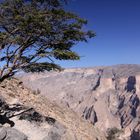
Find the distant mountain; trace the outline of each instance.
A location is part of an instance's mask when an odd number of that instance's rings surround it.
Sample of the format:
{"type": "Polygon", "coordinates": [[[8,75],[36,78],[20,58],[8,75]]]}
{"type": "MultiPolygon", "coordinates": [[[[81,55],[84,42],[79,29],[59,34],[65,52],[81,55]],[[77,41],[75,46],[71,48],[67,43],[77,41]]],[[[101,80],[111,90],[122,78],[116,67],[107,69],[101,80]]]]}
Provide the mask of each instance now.
{"type": "Polygon", "coordinates": [[[31,89],[40,91],[44,95],[51,100],[55,102],[63,107],[68,107],[75,111],[78,115],[97,127],[101,130],[107,133],[113,134],[110,139],[115,139],[112,137],[117,137],[117,139],[124,140],[140,140],[140,65],[116,65],[116,66],[88,68],[65,69],[64,71],[60,72],[46,72],[42,73],[26,74],[23,76],[21,78],[25,85],[31,89]]]}

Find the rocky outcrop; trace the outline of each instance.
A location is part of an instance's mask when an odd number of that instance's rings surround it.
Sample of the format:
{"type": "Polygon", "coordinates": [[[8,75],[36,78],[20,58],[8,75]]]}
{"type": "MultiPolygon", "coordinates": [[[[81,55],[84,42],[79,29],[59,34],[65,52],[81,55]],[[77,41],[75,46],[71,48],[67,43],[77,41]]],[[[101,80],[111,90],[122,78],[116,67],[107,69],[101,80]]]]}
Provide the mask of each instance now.
{"type": "Polygon", "coordinates": [[[140,65],[116,65],[118,66],[106,67],[85,68],[73,69],[67,69],[59,73],[57,72],[50,72],[30,74],[26,74],[20,77],[23,81],[25,85],[32,89],[36,90],[40,90],[41,94],[46,95],[50,100],[58,103],[59,105],[67,107],[72,109],[78,114],[86,120],[97,127],[101,130],[105,132],[109,129],[116,128],[122,131],[121,135],[118,139],[135,140],[139,140],[140,138],[140,94],[140,65]]]}

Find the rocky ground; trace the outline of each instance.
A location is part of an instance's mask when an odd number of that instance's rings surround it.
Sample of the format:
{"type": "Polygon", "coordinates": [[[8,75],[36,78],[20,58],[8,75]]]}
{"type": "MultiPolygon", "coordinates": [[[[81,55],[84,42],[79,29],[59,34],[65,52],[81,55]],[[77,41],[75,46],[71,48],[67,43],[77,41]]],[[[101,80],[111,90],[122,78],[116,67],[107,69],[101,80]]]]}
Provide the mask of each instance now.
{"type": "Polygon", "coordinates": [[[40,95],[38,91],[32,91],[25,87],[22,83],[22,82],[14,78],[15,79],[11,79],[7,80],[0,84],[0,140],[106,140],[106,138],[103,133],[102,133],[96,128],[92,125],[82,119],[75,113],[70,109],[62,108],[60,108],[56,103],[52,102],[51,102],[45,97],[41,95],[40,95]]]}
{"type": "Polygon", "coordinates": [[[80,117],[86,120],[106,133],[112,135],[108,139],[133,140],[140,140],[140,65],[116,65],[118,66],[106,67],[85,68],[73,69],[67,69],[61,72],[51,72],[28,74],[20,77],[23,81],[25,85],[34,90],[46,96],[52,101],[55,102],[63,107],[69,108],[76,112],[80,117]]]}

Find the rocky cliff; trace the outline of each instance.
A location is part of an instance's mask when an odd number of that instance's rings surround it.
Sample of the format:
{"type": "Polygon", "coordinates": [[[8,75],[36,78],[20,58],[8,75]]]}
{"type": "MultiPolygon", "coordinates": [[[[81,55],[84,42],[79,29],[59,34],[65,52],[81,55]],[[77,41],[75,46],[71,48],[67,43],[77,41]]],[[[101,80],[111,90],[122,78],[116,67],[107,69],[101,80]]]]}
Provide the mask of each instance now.
{"type": "Polygon", "coordinates": [[[0,140],[106,140],[106,139],[103,133],[102,133],[96,128],[79,117],[71,109],[67,109],[59,107],[58,105],[50,101],[45,97],[39,94],[39,92],[32,91],[25,87],[22,83],[22,82],[16,79],[10,79],[5,81],[0,84],[0,140]]]}
{"type": "MultiPolygon", "coordinates": [[[[70,108],[75,111],[78,115],[86,120],[103,131],[107,133],[112,133],[111,134],[116,135],[117,139],[126,140],[140,140],[140,65],[117,65],[117,66],[107,67],[84,68],[72,69],[66,69],[61,72],[49,72],[41,73],[27,74],[21,77],[25,85],[32,89],[39,91],[46,96],[51,100],[64,107],[70,108]]],[[[114,135],[107,139],[114,139],[114,135]]]]}

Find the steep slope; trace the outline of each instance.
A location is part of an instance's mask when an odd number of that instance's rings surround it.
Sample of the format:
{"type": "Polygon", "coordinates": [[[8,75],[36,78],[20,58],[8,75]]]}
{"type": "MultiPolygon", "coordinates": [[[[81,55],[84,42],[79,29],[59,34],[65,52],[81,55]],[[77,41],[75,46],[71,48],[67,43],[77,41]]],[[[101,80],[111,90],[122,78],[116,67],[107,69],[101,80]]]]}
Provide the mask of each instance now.
{"type": "Polygon", "coordinates": [[[139,103],[140,95],[140,65],[116,65],[118,66],[106,67],[85,68],[73,69],[67,69],[59,73],[55,72],[48,73],[48,72],[36,74],[27,74],[20,78],[24,81],[25,85],[32,89],[36,90],[40,90],[42,94],[47,96],[51,101],[54,101],[63,106],[73,109],[80,116],[84,118],[96,126],[102,131],[106,132],[110,129],[116,128],[119,130],[123,131],[123,132],[118,139],[123,139],[140,140],[140,101],[139,103]]]}
{"type": "Polygon", "coordinates": [[[106,139],[103,134],[99,132],[99,130],[92,126],[82,119],[81,119],[70,109],[61,108],[57,105],[56,104],[51,102],[45,97],[37,93],[30,90],[23,86],[22,82],[16,79],[10,79],[12,80],[7,80],[0,84],[0,115],[3,119],[0,118],[0,124],[2,124],[1,128],[0,129],[0,136],[1,140],[16,140],[14,139],[21,140],[104,140],[106,139]],[[14,135],[11,135],[11,131],[14,132],[14,135]],[[9,117],[9,116],[13,116],[14,117],[9,117]],[[8,126],[10,125],[11,127],[8,126]],[[10,128],[10,132],[9,131],[10,128]]]}

